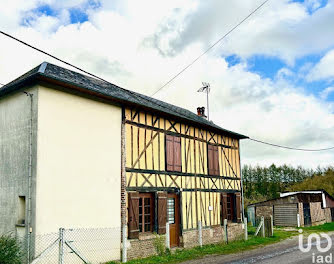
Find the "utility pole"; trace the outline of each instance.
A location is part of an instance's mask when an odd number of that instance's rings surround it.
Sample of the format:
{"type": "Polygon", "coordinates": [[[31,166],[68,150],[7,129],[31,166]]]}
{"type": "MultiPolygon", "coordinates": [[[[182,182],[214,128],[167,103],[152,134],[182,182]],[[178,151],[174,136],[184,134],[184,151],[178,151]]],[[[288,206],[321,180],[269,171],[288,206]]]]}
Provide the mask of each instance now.
{"type": "Polygon", "coordinates": [[[206,92],[207,96],[207,115],[209,121],[209,96],[210,88],[210,84],[205,82],[202,82],[203,87],[202,87],[196,92],[206,92]]]}

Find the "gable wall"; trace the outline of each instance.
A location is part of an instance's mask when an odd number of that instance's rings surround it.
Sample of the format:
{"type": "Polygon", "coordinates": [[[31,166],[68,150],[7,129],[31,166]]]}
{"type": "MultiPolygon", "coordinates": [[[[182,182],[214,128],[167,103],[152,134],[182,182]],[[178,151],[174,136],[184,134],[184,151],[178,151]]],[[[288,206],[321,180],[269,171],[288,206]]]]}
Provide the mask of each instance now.
{"type": "Polygon", "coordinates": [[[36,231],[38,235],[57,231],[59,227],[70,228],[87,228],[120,227],[120,186],[121,164],[121,108],[40,86],[39,90],[38,111],[38,131],[37,174],[36,231]]]}

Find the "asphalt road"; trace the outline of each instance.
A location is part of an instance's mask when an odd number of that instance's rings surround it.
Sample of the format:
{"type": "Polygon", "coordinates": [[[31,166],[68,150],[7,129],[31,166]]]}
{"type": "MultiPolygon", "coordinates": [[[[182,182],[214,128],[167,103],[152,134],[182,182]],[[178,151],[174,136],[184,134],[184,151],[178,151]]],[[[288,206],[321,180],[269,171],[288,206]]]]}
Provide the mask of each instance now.
{"type": "MultiPolygon", "coordinates": [[[[332,248],[328,252],[324,253],[320,253],[317,249],[314,242],[310,252],[304,253],[299,250],[298,243],[298,238],[296,237],[274,244],[250,251],[242,252],[238,254],[209,256],[202,259],[194,260],[185,262],[182,264],[203,264],[201,263],[210,264],[216,263],[241,264],[249,264],[253,263],[270,264],[288,264],[292,263],[297,264],[320,263],[334,263],[334,235],[331,235],[332,243],[332,248]],[[331,254],[332,255],[331,259],[325,257],[331,254]]],[[[321,239],[321,247],[324,248],[328,243],[326,239],[321,239]]]]}

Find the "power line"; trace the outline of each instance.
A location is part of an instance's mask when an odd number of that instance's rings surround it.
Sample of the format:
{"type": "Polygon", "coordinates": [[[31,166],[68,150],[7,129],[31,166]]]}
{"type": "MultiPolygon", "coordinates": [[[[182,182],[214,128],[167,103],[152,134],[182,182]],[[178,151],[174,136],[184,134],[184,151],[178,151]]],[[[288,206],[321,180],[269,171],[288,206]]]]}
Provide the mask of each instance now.
{"type": "Polygon", "coordinates": [[[276,147],[281,148],[292,150],[301,151],[312,152],[316,152],[330,150],[334,149],[334,147],[323,148],[319,149],[311,149],[297,148],[285,146],[280,145],[266,142],[259,140],[251,138],[248,138],[249,140],[254,141],[259,143],[268,145],[276,147]]]}
{"type": "Polygon", "coordinates": [[[190,67],[204,55],[208,52],[214,47],[221,41],[231,33],[244,22],[256,12],[264,5],[270,0],[266,0],[249,14],[223,36],[219,39],[207,49],[200,55],[189,64],[185,67],[178,73],[162,86],[155,91],[151,96],[153,96],[161,90],[175,79],[190,67]]]}
{"type": "Polygon", "coordinates": [[[110,84],[110,82],[100,77],[85,70],[72,64],[61,59],[53,55],[38,48],[30,44],[11,35],[0,30],[0,33],[27,46],[46,55],[63,63],[74,68],[91,76],[98,79],[108,83],[110,84]]]}

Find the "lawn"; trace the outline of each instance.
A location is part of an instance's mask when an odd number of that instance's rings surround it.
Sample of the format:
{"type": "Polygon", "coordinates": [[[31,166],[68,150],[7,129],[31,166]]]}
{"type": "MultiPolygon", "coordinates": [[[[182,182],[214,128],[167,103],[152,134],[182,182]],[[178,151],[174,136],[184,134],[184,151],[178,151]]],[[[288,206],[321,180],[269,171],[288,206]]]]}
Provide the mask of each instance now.
{"type": "MultiPolygon", "coordinates": [[[[250,228],[250,233],[248,241],[240,240],[231,242],[227,244],[222,243],[220,244],[206,245],[202,247],[197,247],[190,249],[183,249],[177,250],[173,253],[161,256],[154,256],[146,258],[133,260],[128,261],[127,263],[132,264],[145,264],[168,263],[177,263],[192,259],[197,259],[203,257],[207,255],[218,254],[228,254],[235,253],[252,249],[277,242],[298,234],[296,231],[292,231],[275,230],[273,237],[261,238],[263,237],[253,237],[254,232],[253,228],[250,228]]],[[[118,262],[108,262],[108,264],[120,263],[118,262]]]]}
{"type": "Polygon", "coordinates": [[[334,222],[330,222],[332,223],[326,223],[322,225],[306,227],[301,228],[305,231],[310,232],[327,232],[334,231],[334,222]]]}

